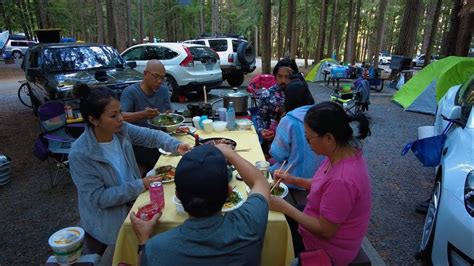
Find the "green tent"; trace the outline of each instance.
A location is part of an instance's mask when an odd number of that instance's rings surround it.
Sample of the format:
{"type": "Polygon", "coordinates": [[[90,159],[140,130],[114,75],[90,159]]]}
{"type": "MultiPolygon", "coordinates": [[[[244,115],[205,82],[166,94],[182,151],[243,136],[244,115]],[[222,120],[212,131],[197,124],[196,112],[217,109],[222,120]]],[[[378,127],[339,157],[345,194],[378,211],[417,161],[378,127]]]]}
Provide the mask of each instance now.
{"type": "Polygon", "coordinates": [[[331,65],[339,65],[339,63],[335,60],[331,58],[326,58],[317,63],[308,73],[305,78],[305,80],[310,82],[323,81],[324,79],[324,74],[322,70],[326,68],[327,68],[328,64],[331,65]]]}
{"type": "Polygon", "coordinates": [[[429,64],[419,72],[405,84],[401,87],[399,91],[394,95],[393,100],[402,106],[406,111],[410,111],[431,114],[436,114],[437,103],[452,86],[464,83],[468,79],[474,74],[474,58],[464,57],[457,57],[451,56],[429,64]]]}

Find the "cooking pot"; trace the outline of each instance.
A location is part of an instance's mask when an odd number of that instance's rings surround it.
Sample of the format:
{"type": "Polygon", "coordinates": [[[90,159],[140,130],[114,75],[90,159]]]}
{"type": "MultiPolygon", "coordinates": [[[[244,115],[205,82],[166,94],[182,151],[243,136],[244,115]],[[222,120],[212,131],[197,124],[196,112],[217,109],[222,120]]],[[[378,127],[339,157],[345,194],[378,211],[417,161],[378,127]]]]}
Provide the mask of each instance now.
{"type": "Polygon", "coordinates": [[[223,96],[223,103],[224,107],[228,108],[230,102],[233,102],[234,108],[236,113],[243,113],[247,112],[248,106],[248,102],[249,94],[245,92],[238,92],[236,87],[233,91],[224,95],[223,96]]]}
{"type": "Polygon", "coordinates": [[[202,103],[198,104],[188,104],[187,107],[191,113],[191,117],[204,115],[211,116],[213,115],[212,110],[212,106],[211,104],[207,104],[202,103]]]}

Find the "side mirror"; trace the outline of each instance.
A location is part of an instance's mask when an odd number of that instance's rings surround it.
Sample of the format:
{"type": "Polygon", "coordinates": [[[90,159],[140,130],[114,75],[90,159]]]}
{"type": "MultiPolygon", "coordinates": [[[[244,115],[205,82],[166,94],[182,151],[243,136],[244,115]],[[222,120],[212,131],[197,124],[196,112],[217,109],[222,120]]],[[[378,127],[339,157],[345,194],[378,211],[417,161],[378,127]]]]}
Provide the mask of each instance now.
{"type": "Polygon", "coordinates": [[[442,117],[449,120],[457,120],[461,118],[461,106],[458,106],[456,105],[451,108],[442,111],[442,117]]]}
{"type": "Polygon", "coordinates": [[[126,64],[128,67],[133,69],[137,67],[137,63],[134,61],[129,61],[131,62],[126,62],[126,64]]]}
{"type": "Polygon", "coordinates": [[[42,72],[41,68],[28,68],[26,71],[26,75],[32,77],[36,77],[41,75],[42,73],[42,72]]]}

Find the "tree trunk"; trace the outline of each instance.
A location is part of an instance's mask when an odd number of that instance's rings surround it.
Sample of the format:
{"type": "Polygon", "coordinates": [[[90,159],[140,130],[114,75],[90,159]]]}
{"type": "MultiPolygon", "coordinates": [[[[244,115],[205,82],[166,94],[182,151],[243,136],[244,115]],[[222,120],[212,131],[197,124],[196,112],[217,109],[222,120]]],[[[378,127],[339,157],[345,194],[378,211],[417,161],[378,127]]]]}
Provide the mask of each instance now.
{"type": "MultiPolygon", "coordinates": [[[[138,38],[137,42],[138,44],[143,43],[144,35],[144,2],[142,2],[146,0],[138,0],[138,38]]],[[[170,21],[166,20],[167,23],[170,23],[168,22],[170,21]]]]}
{"type": "Polygon", "coordinates": [[[155,28],[154,19],[154,15],[155,17],[153,5],[153,0],[148,0],[148,24],[147,26],[149,34],[149,42],[154,42],[154,26],[155,28]]]}
{"type": "Polygon", "coordinates": [[[47,16],[47,3],[44,1],[46,0],[37,0],[37,9],[39,17],[39,27],[43,29],[45,28],[49,28],[47,16]]]}
{"type": "Polygon", "coordinates": [[[297,0],[293,1],[292,16],[292,28],[291,33],[290,52],[290,58],[293,60],[297,59],[296,58],[296,54],[298,46],[297,38],[297,34],[298,30],[296,26],[296,16],[297,18],[296,9],[296,1],[297,0]]]}
{"type": "Polygon", "coordinates": [[[205,31],[204,18],[204,0],[201,0],[200,3],[200,32],[202,35],[205,31]]]}
{"type": "Polygon", "coordinates": [[[397,47],[396,52],[397,55],[402,55],[412,57],[415,49],[416,35],[418,27],[418,23],[421,9],[421,0],[406,0],[404,13],[401,26],[400,27],[399,38],[397,47]]]}
{"type": "Polygon", "coordinates": [[[309,0],[305,0],[305,13],[304,28],[303,32],[304,44],[303,50],[304,49],[303,55],[304,57],[304,65],[306,69],[308,66],[308,46],[309,42],[308,29],[309,25],[308,21],[309,7],[309,0]]]}
{"type": "Polygon", "coordinates": [[[81,40],[86,42],[89,41],[87,38],[85,23],[85,14],[86,10],[85,5],[85,1],[83,0],[79,0],[79,5],[80,7],[78,11],[79,12],[79,16],[80,26],[79,24],[80,33],[79,35],[81,40]]]}
{"type": "Polygon", "coordinates": [[[262,7],[263,13],[262,20],[261,41],[262,63],[262,73],[266,74],[271,73],[271,16],[271,0],[262,0],[262,7]]]}
{"type": "Polygon", "coordinates": [[[127,47],[129,47],[133,45],[132,30],[132,15],[131,0],[126,0],[126,11],[127,29],[127,47]]]}
{"type": "Polygon", "coordinates": [[[457,36],[456,46],[454,51],[454,55],[459,56],[467,56],[468,54],[474,28],[474,1],[466,2],[462,7],[459,13],[460,19],[459,28],[457,36]]]}
{"type": "Polygon", "coordinates": [[[112,0],[106,0],[107,21],[107,44],[112,45],[110,46],[116,47],[116,42],[115,25],[114,10],[113,5],[114,7],[114,1],[112,0]]]}
{"type": "Polygon", "coordinates": [[[103,44],[104,42],[104,22],[102,6],[101,0],[95,0],[96,17],[97,21],[97,25],[98,43],[103,44]]]}
{"type": "Polygon", "coordinates": [[[344,52],[344,62],[349,62],[351,56],[350,54],[352,50],[351,47],[352,43],[351,42],[351,38],[353,29],[353,25],[352,21],[353,16],[352,16],[354,8],[354,0],[350,0],[349,3],[349,12],[347,18],[348,16],[348,24],[347,28],[345,45],[344,52]]]}
{"type": "Polygon", "coordinates": [[[5,5],[6,0],[1,0],[0,3],[0,10],[2,13],[2,17],[4,21],[4,24],[6,28],[9,32],[11,35],[12,33],[11,24],[11,20],[9,14],[10,13],[6,11],[6,3],[5,5]]]}
{"type": "MultiPolygon", "coordinates": [[[[421,49],[422,53],[426,53],[426,52],[432,31],[432,26],[433,22],[437,23],[437,21],[435,22],[434,18],[437,6],[437,4],[438,0],[429,0],[427,4],[425,20],[423,34],[423,38],[422,47],[421,49]]],[[[426,58],[425,61],[426,63],[426,58]]]]}
{"type": "Polygon", "coordinates": [[[31,37],[34,38],[34,30],[37,26],[34,19],[32,6],[29,0],[25,0],[25,2],[27,13],[29,24],[29,26],[31,30],[31,37]]]}
{"type": "Polygon", "coordinates": [[[127,22],[125,18],[126,18],[126,5],[125,1],[121,0],[116,0],[114,7],[115,28],[116,36],[116,47],[119,52],[120,52],[124,51],[127,47],[127,42],[126,38],[127,34],[126,24],[127,22]]]}
{"type": "Polygon", "coordinates": [[[380,0],[379,5],[379,12],[377,20],[377,32],[376,39],[374,47],[374,66],[376,70],[378,67],[379,53],[381,49],[382,45],[382,40],[384,33],[385,23],[385,14],[388,3],[388,0],[380,0]]]}
{"type": "Polygon", "coordinates": [[[351,36],[352,41],[352,45],[350,47],[351,51],[350,56],[351,54],[350,61],[351,65],[354,65],[356,60],[356,50],[357,38],[359,34],[360,23],[361,17],[360,15],[361,11],[361,0],[357,0],[356,6],[355,19],[355,23],[354,28],[352,32],[352,38],[351,36]]]}
{"type": "Polygon", "coordinates": [[[211,26],[212,34],[217,34],[219,29],[218,12],[218,0],[212,0],[212,24],[211,26]]]}
{"type": "Polygon", "coordinates": [[[286,36],[285,51],[283,57],[290,56],[291,47],[292,39],[293,19],[293,8],[295,5],[295,0],[288,0],[287,20],[287,31],[286,36]]]}
{"type": "Polygon", "coordinates": [[[327,53],[328,57],[332,57],[334,50],[336,39],[336,32],[335,34],[336,28],[336,17],[338,4],[338,0],[335,0],[333,4],[332,14],[331,19],[330,34],[328,40],[328,51],[327,53]]]}
{"type": "Polygon", "coordinates": [[[315,62],[319,62],[322,58],[324,53],[323,54],[324,48],[325,34],[326,28],[327,8],[328,5],[327,0],[322,0],[321,3],[321,9],[318,34],[318,39],[316,49],[316,53],[315,62]]]}
{"type": "Polygon", "coordinates": [[[277,42],[277,58],[280,59],[282,55],[282,49],[284,36],[282,36],[282,0],[279,0],[278,13],[278,19],[277,42]]]}
{"type": "Polygon", "coordinates": [[[23,31],[25,34],[26,39],[28,39],[28,41],[31,37],[30,32],[28,25],[28,22],[26,9],[24,5],[22,0],[17,0],[17,3],[20,10],[21,19],[21,23],[23,31]]]}
{"type": "Polygon", "coordinates": [[[427,66],[430,62],[433,46],[436,34],[436,30],[438,25],[438,21],[440,16],[442,0],[437,0],[437,2],[435,6],[435,11],[432,18],[431,28],[429,29],[430,33],[430,37],[427,44],[425,55],[424,66],[427,66]]]}

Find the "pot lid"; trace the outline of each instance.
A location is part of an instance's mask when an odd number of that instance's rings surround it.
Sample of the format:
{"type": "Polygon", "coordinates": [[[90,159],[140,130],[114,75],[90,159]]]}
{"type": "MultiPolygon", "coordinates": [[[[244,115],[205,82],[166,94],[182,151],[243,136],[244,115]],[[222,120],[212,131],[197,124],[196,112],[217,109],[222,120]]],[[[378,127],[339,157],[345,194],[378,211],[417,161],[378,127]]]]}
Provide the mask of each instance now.
{"type": "Polygon", "coordinates": [[[223,96],[230,97],[247,97],[250,95],[246,92],[230,92],[228,93],[227,93],[223,96]]]}

